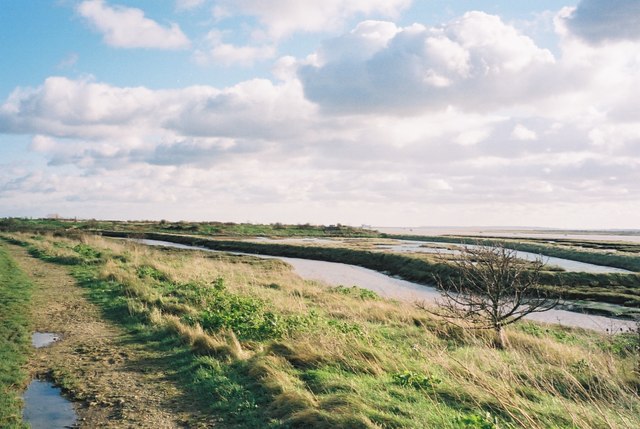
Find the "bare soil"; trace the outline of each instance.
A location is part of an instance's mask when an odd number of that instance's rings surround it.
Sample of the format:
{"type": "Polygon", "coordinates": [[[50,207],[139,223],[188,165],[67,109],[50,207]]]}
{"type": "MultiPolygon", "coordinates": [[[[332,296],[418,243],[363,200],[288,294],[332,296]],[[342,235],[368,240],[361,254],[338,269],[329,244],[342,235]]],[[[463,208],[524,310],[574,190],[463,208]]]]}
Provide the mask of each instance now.
{"type": "Polygon", "coordinates": [[[61,333],[62,339],[49,346],[35,350],[28,369],[34,377],[51,379],[62,387],[71,398],[76,400],[79,428],[161,428],[210,427],[216,425],[212,419],[208,421],[196,410],[191,408],[183,393],[157,365],[163,358],[158,353],[132,341],[123,330],[102,318],[99,309],[85,298],[85,292],[64,267],[44,262],[32,257],[22,248],[15,246],[7,246],[19,266],[31,279],[34,285],[32,318],[35,331],[61,333]]]}

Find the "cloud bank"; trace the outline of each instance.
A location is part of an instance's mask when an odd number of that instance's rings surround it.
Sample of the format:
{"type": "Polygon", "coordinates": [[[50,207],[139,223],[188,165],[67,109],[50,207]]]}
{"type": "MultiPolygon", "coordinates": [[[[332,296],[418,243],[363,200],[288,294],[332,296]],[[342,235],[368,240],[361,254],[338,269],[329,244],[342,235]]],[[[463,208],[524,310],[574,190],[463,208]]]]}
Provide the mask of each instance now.
{"type": "MultiPolygon", "coordinates": [[[[304,85],[307,97],[329,110],[359,112],[372,110],[394,112],[444,108],[449,105],[479,110],[495,107],[497,104],[508,105],[540,96],[540,87],[549,81],[549,74],[555,61],[549,50],[538,48],[533,41],[502,21],[499,17],[479,12],[470,12],[458,19],[440,27],[428,27],[417,24],[402,29],[385,22],[364,22],[350,33],[328,43],[318,52],[314,63],[299,68],[299,76],[304,85]]],[[[556,89],[545,85],[550,92],[556,89]]]]}
{"type": "MultiPolygon", "coordinates": [[[[0,169],[0,202],[18,211],[27,208],[36,197],[48,211],[73,213],[79,207],[96,217],[119,217],[113,206],[128,208],[127,213],[163,213],[162,217],[186,218],[185,213],[197,213],[197,218],[273,221],[302,221],[392,224],[474,224],[479,218],[495,224],[519,222],[560,226],[581,225],[624,224],[640,207],[640,101],[631,96],[640,85],[640,56],[640,41],[610,29],[608,37],[584,37],[589,21],[580,18],[591,2],[582,1],[575,12],[564,10],[557,17],[559,44],[553,53],[500,17],[473,11],[443,24],[398,26],[395,22],[368,19],[321,45],[307,57],[282,57],[275,62],[273,79],[249,79],[224,87],[204,85],[162,90],[138,86],[118,86],[92,78],[49,77],[37,86],[16,88],[0,105],[0,133],[31,136],[30,148],[48,167],[11,164],[0,169]],[[247,213],[247,219],[237,219],[237,213],[247,213]]],[[[346,15],[372,10],[391,15],[406,6],[407,2],[336,2],[316,7],[340,10],[308,23],[308,29],[327,24],[327,16],[340,23],[346,15]]],[[[203,52],[207,61],[251,62],[262,55],[222,41],[222,35],[212,32],[211,50],[203,52]]],[[[300,29],[293,24],[285,26],[256,2],[242,1],[233,6],[260,17],[260,24],[277,38],[300,29]]],[[[121,13],[131,13],[96,1],[84,3],[121,13]]],[[[283,1],[277,5],[295,16],[296,3],[283,1]]]]}
{"type": "Polygon", "coordinates": [[[640,0],[616,0],[612,1],[596,0],[582,0],[568,18],[568,26],[573,33],[591,43],[598,43],[610,40],[640,40],[640,0]]]}
{"type": "Polygon", "coordinates": [[[111,46],[121,48],[181,49],[189,47],[190,41],[177,24],[171,24],[167,27],[163,27],[156,22],[146,17],[143,10],[121,6],[110,6],[103,0],[88,0],[80,3],[77,7],[78,14],[87,20],[89,24],[102,34],[105,42],[111,46]]]}
{"type": "Polygon", "coordinates": [[[262,24],[266,36],[276,39],[288,36],[296,32],[321,32],[340,29],[352,16],[378,14],[388,17],[395,17],[411,4],[411,0],[326,0],[322,1],[310,0],[272,0],[268,2],[257,0],[223,0],[216,3],[218,12],[221,16],[241,14],[255,17],[262,24]]]}

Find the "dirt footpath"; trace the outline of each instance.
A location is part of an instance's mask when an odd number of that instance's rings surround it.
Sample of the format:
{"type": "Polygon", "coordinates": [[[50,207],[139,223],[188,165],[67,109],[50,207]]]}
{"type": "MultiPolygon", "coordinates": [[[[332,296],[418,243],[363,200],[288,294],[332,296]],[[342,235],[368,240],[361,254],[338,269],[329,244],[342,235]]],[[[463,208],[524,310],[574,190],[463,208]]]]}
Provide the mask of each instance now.
{"type": "Polygon", "coordinates": [[[19,266],[31,279],[34,285],[33,298],[33,320],[36,331],[62,334],[62,340],[50,346],[36,350],[30,364],[32,376],[52,378],[78,400],[77,407],[79,428],[164,428],[203,427],[210,426],[193,410],[188,410],[180,390],[167,379],[165,374],[155,368],[151,370],[143,363],[160,358],[145,348],[127,341],[126,335],[117,327],[102,319],[98,308],[85,298],[84,291],[68,273],[64,267],[44,262],[32,257],[22,248],[15,246],[7,246],[19,266]]]}

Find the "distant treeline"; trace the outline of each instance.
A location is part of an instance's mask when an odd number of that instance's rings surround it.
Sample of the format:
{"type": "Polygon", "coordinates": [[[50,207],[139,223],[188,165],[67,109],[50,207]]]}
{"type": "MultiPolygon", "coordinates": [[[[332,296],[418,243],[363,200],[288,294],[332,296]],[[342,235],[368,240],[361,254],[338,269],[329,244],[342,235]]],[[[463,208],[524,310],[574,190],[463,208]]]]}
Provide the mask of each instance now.
{"type": "Polygon", "coordinates": [[[188,222],[184,221],[172,222],[164,220],[156,221],[135,221],[85,220],[56,218],[38,219],[14,218],[0,219],[0,231],[19,231],[49,232],[81,230],[79,231],[107,230],[133,233],[146,232],[160,232],[215,236],[219,235],[232,236],[267,236],[280,237],[301,236],[324,237],[377,237],[381,235],[376,231],[339,224],[331,225],[321,225],[303,224],[289,225],[280,223],[262,224],[223,222],[188,222]]]}

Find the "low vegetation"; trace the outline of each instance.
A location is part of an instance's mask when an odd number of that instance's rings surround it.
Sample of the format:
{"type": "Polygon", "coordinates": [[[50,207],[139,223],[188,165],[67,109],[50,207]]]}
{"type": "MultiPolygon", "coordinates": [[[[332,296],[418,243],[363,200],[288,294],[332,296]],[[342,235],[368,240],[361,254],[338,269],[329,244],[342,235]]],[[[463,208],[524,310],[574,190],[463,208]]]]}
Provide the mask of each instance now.
{"type": "Polygon", "coordinates": [[[189,369],[180,381],[183,389],[197,395],[200,407],[215,416],[223,427],[254,428],[550,428],[627,428],[640,426],[640,375],[637,371],[637,338],[630,334],[606,336],[577,329],[522,323],[509,327],[510,348],[502,351],[489,346],[492,336],[452,326],[410,305],[381,299],[372,292],[349,286],[333,288],[299,279],[284,262],[247,256],[153,248],[95,236],[58,237],[49,235],[13,234],[5,237],[28,248],[33,256],[67,266],[104,314],[141,338],[164,338],[190,350],[176,365],[189,369]]]}
{"type": "MultiPolygon", "coordinates": [[[[407,280],[433,286],[437,277],[445,281],[458,275],[454,266],[443,262],[437,255],[420,254],[408,255],[342,247],[324,247],[308,245],[281,244],[205,238],[177,235],[150,233],[136,235],[138,237],[168,241],[181,244],[195,245],[216,250],[233,251],[339,262],[356,265],[397,276],[407,280]]],[[[581,300],[613,304],[630,309],[629,313],[640,307],[640,274],[602,274],[547,271],[540,273],[540,288],[550,296],[573,300],[581,300]]],[[[104,231],[104,235],[118,237],[127,237],[127,233],[104,231]]],[[[604,314],[615,311],[604,308],[600,312],[604,314]]]]}
{"type": "Polygon", "coordinates": [[[27,375],[24,369],[30,350],[29,307],[31,284],[11,259],[0,242],[0,428],[23,428],[21,410],[22,402],[20,397],[22,389],[26,386],[27,375]]]}
{"type": "MultiPolygon", "coordinates": [[[[434,284],[434,277],[446,278],[455,273],[449,265],[440,263],[434,255],[424,254],[398,254],[376,251],[371,238],[386,236],[370,230],[339,225],[328,226],[271,224],[267,225],[241,224],[214,222],[166,222],[138,221],[132,222],[60,219],[23,219],[9,218],[0,220],[0,231],[16,231],[61,234],[78,234],[84,231],[98,231],[103,235],[153,238],[187,244],[196,244],[219,250],[239,251],[349,263],[399,276],[405,279],[424,284],[434,284]],[[346,246],[337,241],[329,247],[325,246],[266,243],[253,243],[239,240],[257,236],[280,237],[304,236],[309,237],[330,237],[351,238],[346,246]]],[[[587,312],[618,317],[633,318],[640,316],[640,274],[601,274],[578,272],[566,272],[547,267],[548,271],[542,272],[540,281],[543,288],[554,296],[573,301],[572,308],[587,312]]],[[[538,240],[534,239],[512,240],[443,236],[432,237],[416,236],[388,236],[396,238],[457,244],[503,244],[509,248],[590,263],[622,268],[640,272],[640,246],[630,243],[611,243],[579,242],[568,240],[538,240]],[[603,253],[602,245],[612,251],[603,253]]]]}
{"type": "Polygon", "coordinates": [[[115,221],[63,219],[58,218],[42,219],[4,218],[0,220],[0,231],[18,231],[57,232],[64,231],[68,232],[79,231],[119,231],[131,234],[147,232],[153,232],[210,236],[251,236],[294,237],[298,236],[311,237],[376,237],[380,234],[375,231],[338,224],[334,225],[314,225],[308,224],[288,225],[280,223],[262,224],[223,222],[189,222],[181,221],[177,222],[161,221],[115,221]]]}
{"type": "Polygon", "coordinates": [[[640,273],[640,258],[638,254],[640,250],[640,245],[628,243],[604,243],[562,240],[547,240],[523,239],[513,240],[498,238],[489,238],[446,236],[424,236],[399,235],[390,237],[409,240],[446,243],[494,245],[500,243],[511,249],[554,257],[563,258],[591,264],[614,267],[640,273]],[[609,252],[595,251],[593,249],[601,249],[604,247],[609,252]],[[624,253],[616,253],[621,250],[624,253]]]}

